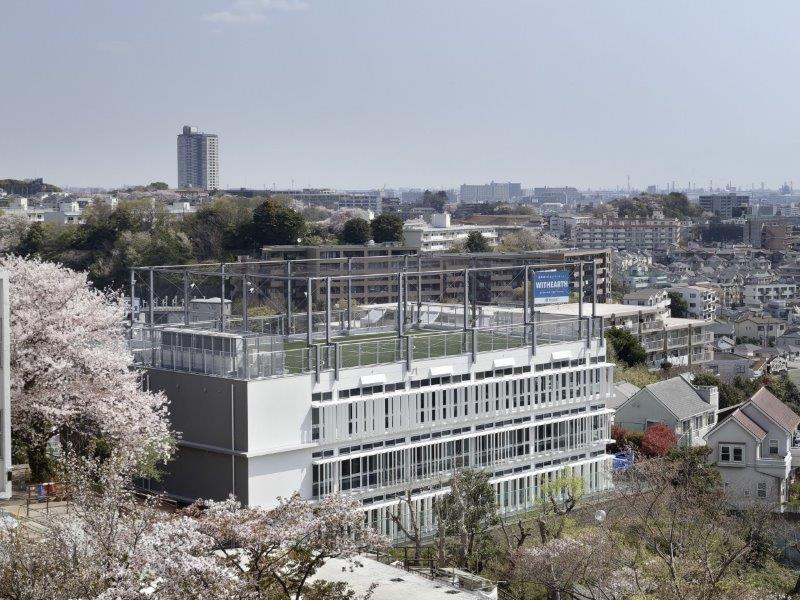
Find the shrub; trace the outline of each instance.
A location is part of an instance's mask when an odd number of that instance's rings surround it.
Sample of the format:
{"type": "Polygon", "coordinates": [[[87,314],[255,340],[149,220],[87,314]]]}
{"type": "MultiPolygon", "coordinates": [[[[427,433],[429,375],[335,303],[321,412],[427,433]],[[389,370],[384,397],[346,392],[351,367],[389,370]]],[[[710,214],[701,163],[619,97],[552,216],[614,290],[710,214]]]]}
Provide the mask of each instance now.
{"type": "Polygon", "coordinates": [[[644,454],[649,457],[662,456],[666,455],[670,450],[676,446],[677,440],[674,431],[664,424],[658,423],[650,426],[645,430],[641,443],[641,449],[644,454]]]}

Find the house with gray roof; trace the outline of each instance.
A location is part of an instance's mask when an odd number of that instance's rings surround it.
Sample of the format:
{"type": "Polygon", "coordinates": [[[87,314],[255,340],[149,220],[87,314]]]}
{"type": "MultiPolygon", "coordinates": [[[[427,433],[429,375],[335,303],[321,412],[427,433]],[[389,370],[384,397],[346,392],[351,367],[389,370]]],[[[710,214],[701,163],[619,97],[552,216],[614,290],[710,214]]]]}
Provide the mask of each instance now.
{"type": "Polygon", "coordinates": [[[745,356],[730,352],[714,352],[713,359],[704,365],[704,369],[712,372],[718,376],[724,381],[731,381],[738,376],[748,379],[754,379],[762,374],[762,369],[763,361],[751,356],[745,356]]]}
{"type": "Polygon", "coordinates": [[[782,511],[788,499],[789,486],[795,475],[795,469],[800,463],[800,449],[797,436],[800,416],[766,389],[762,387],[747,401],[725,413],[716,425],[706,435],[706,441],[710,451],[709,458],[719,469],[728,498],[735,507],[743,508],[755,502],[764,502],[777,511],[782,511]]]}
{"type": "Polygon", "coordinates": [[[663,423],[675,432],[679,445],[684,446],[704,445],[704,436],[715,423],[718,409],[718,390],[716,386],[695,386],[683,377],[675,377],[662,381],[647,385],[618,406],[614,418],[614,423],[626,429],[643,432],[647,427],[657,423],[663,423]]]}
{"type": "Polygon", "coordinates": [[[627,381],[618,381],[620,382],[615,382],[611,399],[607,401],[607,407],[610,408],[615,409],[630,398],[633,395],[640,391],[641,388],[627,381]]]}

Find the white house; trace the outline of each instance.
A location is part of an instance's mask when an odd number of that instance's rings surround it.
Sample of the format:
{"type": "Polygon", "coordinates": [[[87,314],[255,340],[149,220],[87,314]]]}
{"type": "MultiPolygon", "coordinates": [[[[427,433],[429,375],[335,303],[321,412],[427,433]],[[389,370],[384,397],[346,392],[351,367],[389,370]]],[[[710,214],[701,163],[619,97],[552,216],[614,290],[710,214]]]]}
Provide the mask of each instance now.
{"type": "Polygon", "coordinates": [[[643,431],[652,424],[663,423],[675,432],[679,445],[684,446],[701,445],[705,443],[703,437],[716,422],[718,407],[718,389],[714,386],[694,386],[683,377],[675,377],[670,379],[647,385],[619,405],[616,409],[613,423],[630,430],[643,431]]]}
{"type": "Polygon", "coordinates": [[[722,419],[705,437],[711,452],[708,459],[718,465],[728,497],[735,506],[743,507],[755,501],[763,501],[781,511],[788,498],[789,485],[794,477],[794,470],[800,462],[800,448],[794,447],[800,417],[765,388],[761,388],[751,398],[722,419]]]}

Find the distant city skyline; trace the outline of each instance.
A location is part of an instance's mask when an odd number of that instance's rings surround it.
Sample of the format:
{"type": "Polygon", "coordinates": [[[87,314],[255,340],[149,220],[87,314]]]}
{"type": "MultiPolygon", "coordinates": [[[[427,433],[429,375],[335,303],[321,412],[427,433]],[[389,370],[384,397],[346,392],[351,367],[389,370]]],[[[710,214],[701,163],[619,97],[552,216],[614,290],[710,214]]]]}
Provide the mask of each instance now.
{"type": "Polygon", "coordinates": [[[6,83],[0,120],[0,177],[41,177],[58,185],[112,187],[160,180],[176,186],[175,134],[185,122],[221,136],[221,188],[324,187],[351,189],[412,187],[446,189],[495,181],[521,182],[524,187],[626,188],[668,184],[724,187],[730,181],[741,190],[799,180],[800,123],[793,118],[800,82],[790,75],[800,53],[793,30],[800,17],[800,4],[782,0],[765,7],[746,1],[676,2],[658,5],[621,0],[603,2],[461,1],[384,3],[365,0],[145,0],[128,4],[91,0],[75,3],[40,0],[3,3],[0,15],[10,26],[0,41],[0,59],[6,83]]]}

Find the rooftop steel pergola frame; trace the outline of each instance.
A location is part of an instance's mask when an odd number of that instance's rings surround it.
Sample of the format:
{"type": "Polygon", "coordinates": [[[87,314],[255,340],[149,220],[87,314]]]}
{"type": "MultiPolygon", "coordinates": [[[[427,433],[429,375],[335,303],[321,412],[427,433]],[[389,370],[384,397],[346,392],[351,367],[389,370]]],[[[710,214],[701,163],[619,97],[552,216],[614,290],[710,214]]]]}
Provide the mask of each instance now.
{"type": "MultiPolygon", "coordinates": [[[[243,333],[249,333],[248,308],[248,293],[249,279],[277,280],[285,282],[287,324],[292,322],[291,296],[292,284],[298,282],[306,285],[307,345],[313,345],[313,284],[323,282],[325,287],[325,342],[331,344],[331,282],[335,280],[347,282],[347,314],[348,330],[352,321],[352,282],[397,277],[397,336],[403,337],[407,320],[408,284],[410,279],[417,279],[417,308],[422,306],[421,293],[422,277],[433,275],[461,275],[463,283],[464,330],[473,329],[477,302],[474,294],[470,303],[470,275],[478,272],[523,271],[523,324],[536,323],[535,286],[531,286],[531,272],[561,269],[572,271],[578,266],[578,319],[584,319],[584,268],[591,264],[591,322],[596,317],[597,271],[596,261],[583,261],[525,264],[510,265],[423,270],[407,269],[409,258],[415,259],[419,268],[424,255],[393,255],[257,261],[133,267],[130,271],[130,285],[131,327],[135,326],[134,303],[137,273],[146,273],[149,292],[148,323],[154,325],[155,287],[155,274],[182,275],[183,289],[184,326],[191,327],[189,312],[190,277],[194,275],[214,278],[219,276],[220,306],[219,330],[224,331],[226,280],[242,278],[242,319],[243,333]],[[336,275],[292,275],[293,263],[328,263],[348,263],[348,273],[336,275]],[[367,262],[381,259],[398,259],[404,263],[403,269],[397,272],[384,272],[352,273],[353,260],[367,262]],[[250,271],[249,266],[286,265],[283,275],[250,271]],[[203,270],[202,267],[213,267],[214,270],[203,270]],[[473,318],[468,318],[471,309],[473,318]]],[[[287,336],[291,334],[290,324],[287,336]]]]}

